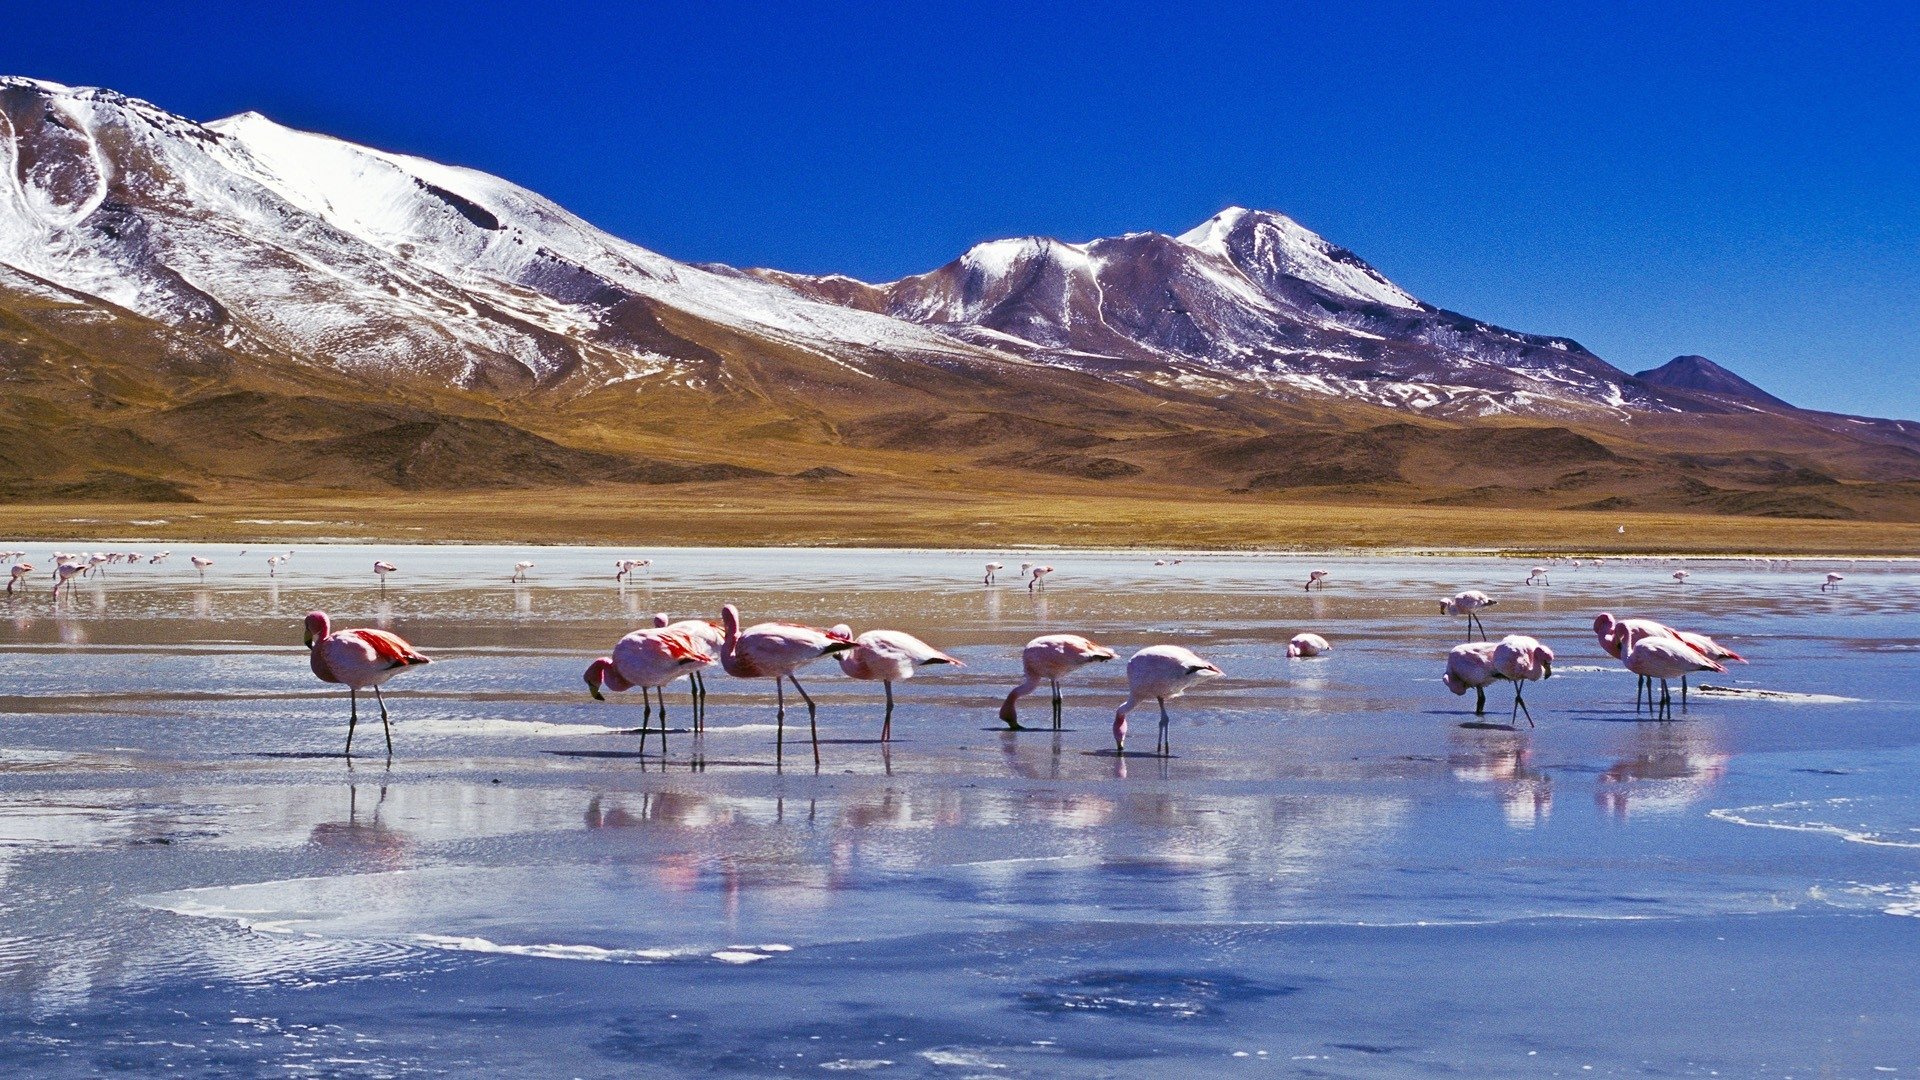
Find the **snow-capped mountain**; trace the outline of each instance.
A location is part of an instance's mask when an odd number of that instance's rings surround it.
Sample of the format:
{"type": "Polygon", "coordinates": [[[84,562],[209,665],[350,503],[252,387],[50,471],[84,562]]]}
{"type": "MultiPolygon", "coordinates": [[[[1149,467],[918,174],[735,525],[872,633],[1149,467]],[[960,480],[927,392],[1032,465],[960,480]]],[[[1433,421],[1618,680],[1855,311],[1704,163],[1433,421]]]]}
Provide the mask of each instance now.
{"type": "Polygon", "coordinates": [[[202,125],[110,91],[6,77],[0,90],[0,263],[58,291],[91,297],[171,326],[198,328],[229,348],[271,352],[373,378],[416,375],[464,386],[538,387],[578,378],[597,385],[651,375],[689,375],[690,348],[662,326],[663,308],[856,366],[875,349],[906,356],[961,357],[978,352],[952,338],[875,314],[810,301],[762,282],[685,265],[606,234],[534,193],[492,176],[287,128],[251,112],[202,125]]]}
{"type": "Polygon", "coordinates": [[[1281,214],[1233,207],[1176,236],[1146,232],[1076,244],[1036,237],[983,242],[939,270],[864,289],[841,278],[811,279],[760,270],[760,275],[820,299],[856,305],[949,332],[961,339],[1084,370],[1128,371],[1138,377],[1201,385],[1225,381],[1288,396],[1333,396],[1437,415],[1572,416],[1686,409],[1699,404],[1666,396],[1568,340],[1506,330],[1420,302],[1358,257],[1281,214]]]}

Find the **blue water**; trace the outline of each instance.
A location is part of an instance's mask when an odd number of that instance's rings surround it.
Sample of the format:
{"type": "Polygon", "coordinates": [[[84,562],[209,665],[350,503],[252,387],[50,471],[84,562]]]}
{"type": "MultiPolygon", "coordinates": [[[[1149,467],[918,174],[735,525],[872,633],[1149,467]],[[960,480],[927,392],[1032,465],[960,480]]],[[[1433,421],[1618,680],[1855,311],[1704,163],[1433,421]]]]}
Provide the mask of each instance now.
{"type": "MultiPolygon", "coordinates": [[[[1046,551],[1056,572],[1041,592],[1012,580],[1022,554],[302,546],[271,580],[262,547],[176,545],[167,565],[110,568],[55,604],[42,577],[0,609],[0,1068],[48,1076],[165,1068],[186,1075],[674,1075],[868,1072],[883,1076],[1384,1075],[1878,1076],[1920,1073],[1920,723],[1920,565],[1689,560],[1690,584],[1673,585],[1666,560],[1554,568],[1550,587],[1521,586],[1531,562],[1459,557],[1190,556],[1176,567],[1136,554],[1046,551]],[[777,759],[770,687],[712,676],[707,735],[691,737],[683,686],[669,691],[669,753],[637,754],[638,695],[588,699],[580,671],[654,611],[711,616],[728,600],[759,617],[911,630],[965,661],[899,685],[892,747],[878,745],[881,693],[823,662],[801,676],[820,703],[823,767],[814,771],[800,712],[777,759]],[[1125,685],[1120,663],[1069,681],[1066,730],[1007,733],[993,717],[1031,635],[1083,631],[1125,653],[1152,642],[1187,644],[1228,673],[1173,703],[1172,758],[1111,755],[1108,727],[1125,685]],[[1598,650],[1588,626],[1600,609],[1712,632],[1752,661],[1696,682],[1777,696],[1698,692],[1671,724],[1635,712],[1634,681],[1598,650]],[[299,618],[318,606],[342,625],[388,625],[438,660],[390,683],[396,757],[382,759],[376,720],[345,761],[346,697],[306,671],[299,618]],[[1511,691],[1493,687],[1484,721],[1440,684],[1441,658],[1464,631],[1436,602],[1463,587],[1495,594],[1488,630],[1535,634],[1558,651],[1555,677],[1527,690],[1537,728],[1505,726],[1511,691]],[[1301,629],[1329,637],[1331,656],[1288,661],[1281,646],[1301,629]],[[655,560],[630,586],[611,581],[617,557],[655,560]],[[1010,564],[997,589],[979,584],[988,557],[1010,564]],[[400,565],[383,594],[370,570],[375,557],[400,565]],[[1300,588],[1309,568],[1333,571],[1325,592],[1300,588]],[[185,559],[195,552],[216,559],[203,584],[185,559]],[[1849,577],[1837,595],[1816,591],[1828,569],[1849,577]],[[538,563],[524,585],[505,580],[519,558],[538,563]]],[[[83,540],[0,547],[79,550],[104,546],[83,540]]]]}

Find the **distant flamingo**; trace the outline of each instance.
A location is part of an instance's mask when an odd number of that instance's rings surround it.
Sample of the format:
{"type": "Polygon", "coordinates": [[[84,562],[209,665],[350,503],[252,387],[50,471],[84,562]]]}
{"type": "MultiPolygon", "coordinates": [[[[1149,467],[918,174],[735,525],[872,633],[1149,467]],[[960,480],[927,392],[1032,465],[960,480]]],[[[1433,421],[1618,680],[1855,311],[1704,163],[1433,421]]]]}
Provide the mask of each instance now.
{"type": "Polygon", "coordinates": [[[1305,587],[1308,591],[1315,588],[1325,589],[1325,580],[1330,576],[1329,570],[1317,569],[1310,572],[1305,587]]]}
{"type": "Polygon", "coordinates": [[[204,581],[205,574],[206,570],[214,564],[214,559],[197,556],[190,556],[190,562],[198,572],[201,580],[204,581]]]}
{"type": "Polygon", "coordinates": [[[815,765],[820,765],[816,704],[793,675],[799,668],[822,657],[853,648],[853,643],[833,637],[819,629],[794,624],[762,623],[741,629],[737,608],[730,603],[722,608],[724,638],[720,658],[724,670],[738,678],[772,678],[776,685],[777,717],[776,759],[784,752],[784,696],[780,679],[790,680],[807,705],[815,765]]]}
{"type": "Polygon", "coordinates": [[[1479,620],[1478,611],[1498,603],[1483,592],[1478,590],[1466,590],[1440,602],[1442,613],[1451,616],[1463,616],[1467,619],[1470,638],[1476,624],[1484,641],[1486,637],[1485,625],[1479,620]]]}
{"type": "Polygon", "coordinates": [[[1724,672],[1725,668],[1717,662],[1704,656],[1683,641],[1671,637],[1650,636],[1631,641],[1623,650],[1622,661],[1629,671],[1661,682],[1661,694],[1657,707],[1657,715],[1671,718],[1671,697],[1668,679],[1683,678],[1696,671],[1724,672]]]}
{"type": "MultiPolygon", "coordinates": [[[[918,667],[932,665],[964,666],[960,661],[907,633],[888,630],[872,630],[853,638],[854,648],[839,653],[837,659],[844,674],[857,680],[882,681],[885,694],[886,706],[880,740],[890,742],[890,726],[894,705],[892,682],[912,678],[918,667]]],[[[850,628],[843,624],[833,628],[830,635],[843,640],[850,637],[850,628]]]]}
{"type": "Polygon", "coordinates": [[[1525,713],[1531,728],[1534,723],[1522,695],[1525,682],[1551,677],[1554,653],[1537,639],[1523,635],[1508,635],[1495,647],[1492,657],[1493,668],[1498,677],[1514,682],[1515,702],[1510,722],[1521,712],[1525,713]]]}
{"type": "Polygon", "coordinates": [[[1043,680],[1051,684],[1053,729],[1061,728],[1063,709],[1059,681],[1086,664],[1114,660],[1115,652],[1080,635],[1054,634],[1034,638],[1023,649],[1022,660],[1025,679],[1009,693],[1000,710],[999,717],[1010,729],[1019,730],[1016,705],[1018,699],[1037,690],[1043,680]]]}
{"type": "Polygon", "coordinates": [[[1315,657],[1332,650],[1332,646],[1323,636],[1311,633],[1302,633],[1294,636],[1288,643],[1286,653],[1289,658],[1315,657]]]}
{"type": "MultiPolygon", "coordinates": [[[[1550,585],[1548,577],[1549,568],[1537,566],[1532,568],[1524,584],[1531,585],[1537,584],[1550,585]]],[[[1576,560],[1575,565],[1579,565],[1576,560]]]]}
{"type": "Polygon", "coordinates": [[[1028,591],[1033,591],[1038,586],[1042,585],[1046,576],[1054,572],[1054,568],[1049,565],[1032,566],[1031,577],[1028,583],[1028,591]]]}
{"type": "Polygon", "coordinates": [[[653,617],[654,627],[674,630],[686,636],[698,644],[702,651],[714,658],[710,662],[696,666],[688,673],[696,733],[703,732],[707,693],[704,683],[704,669],[716,665],[725,637],[723,627],[705,620],[684,620],[675,622],[665,613],[656,613],[653,617]]]}
{"type": "Polygon", "coordinates": [[[162,551],[151,556],[148,561],[150,565],[156,565],[165,561],[170,557],[171,551],[162,551]]]}
{"type": "Polygon", "coordinates": [[[1130,658],[1127,668],[1129,695],[1116,711],[1113,729],[1116,751],[1124,752],[1128,714],[1149,698],[1159,705],[1160,717],[1156,753],[1170,756],[1169,717],[1165,703],[1166,699],[1181,696],[1194,682],[1223,674],[1220,669],[1186,648],[1172,645],[1156,645],[1141,649],[1130,658]]]}
{"type": "Polygon", "coordinates": [[[392,563],[380,560],[376,560],[373,564],[373,571],[378,577],[380,581],[381,591],[385,592],[387,575],[397,571],[398,567],[392,563]]]}
{"type": "Polygon", "coordinates": [[[990,562],[985,564],[985,575],[983,581],[984,585],[993,585],[995,582],[995,576],[998,571],[1004,568],[1004,564],[997,562],[990,562]]]}
{"type": "Polygon", "coordinates": [[[1825,580],[1819,589],[1824,592],[1830,590],[1837,591],[1839,584],[1845,580],[1845,576],[1836,572],[1830,572],[1825,576],[1825,580]]]}
{"type": "Polygon", "coordinates": [[[1482,641],[1465,643],[1453,647],[1448,653],[1443,681],[1450,691],[1457,695],[1464,695],[1467,689],[1474,689],[1476,696],[1475,716],[1480,716],[1485,714],[1485,687],[1500,677],[1494,665],[1494,654],[1498,646],[1494,643],[1482,641]]]}
{"type": "Polygon", "coordinates": [[[400,671],[432,661],[397,635],[381,629],[350,629],[331,631],[329,618],[325,612],[313,611],[304,618],[305,642],[310,651],[310,668],[321,681],[347,685],[350,691],[350,718],[345,753],[351,758],[351,744],[357,720],[357,693],[359,689],[371,688],[378,704],[386,738],[388,758],[393,755],[390,722],[379,687],[400,671]]]}
{"type": "Polygon", "coordinates": [[[63,585],[67,585],[72,578],[83,575],[86,571],[85,564],[80,562],[65,562],[56,566],[54,570],[55,582],[51,591],[57,595],[63,585]]]}
{"type": "Polygon", "coordinates": [[[517,582],[524,581],[527,575],[527,572],[535,566],[534,561],[519,561],[514,564],[513,573],[510,578],[510,581],[517,582]]]}
{"type": "Polygon", "coordinates": [[[616,568],[615,581],[625,581],[635,570],[651,567],[651,559],[623,559],[616,562],[616,568]]]}
{"type": "Polygon", "coordinates": [[[1672,571],[1671,578],[1675,583],[1683,585],[1687,583],[1690,573],[1683,569],[1672,571]]]}
{"type": "Polygon", "coordinates": [[[277,576],[277,569],[279,565],[287,561],[288,556],[283,554],[271,556],[266,560],[269,571],[269,576],[273,577],[277,576]]]}
{"type": "Polygon", "coordinates": [[[616,643],[610,656],[595,659],[586,670],[583,677],[593,698],[604,701],[601,686],[619,692],[638,686],[642,689],[643,717],[641,728],[641,749],[644,753],[652,709],[647,692],[653,690],[659,698],[662,755],[666,752],[667,720],[664,693],[665,685],[716,661],[693,637],[672,628],[649,628],[628,633],[616,643]]]}
{"type": "Polygon", "coordinates": [[[11,566],[6,592],[10,595],[14,592],[15,586],[31,572],[36,568],[30,563],[20,562],[11,566]]]}

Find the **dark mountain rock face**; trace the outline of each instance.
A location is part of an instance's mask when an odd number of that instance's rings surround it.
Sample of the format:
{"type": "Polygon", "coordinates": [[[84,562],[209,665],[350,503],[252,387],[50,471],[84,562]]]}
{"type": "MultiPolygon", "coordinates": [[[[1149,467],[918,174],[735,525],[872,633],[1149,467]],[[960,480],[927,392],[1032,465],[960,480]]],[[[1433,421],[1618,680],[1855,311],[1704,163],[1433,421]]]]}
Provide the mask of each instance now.
{"type": "Polygon", "coordinates": [[[1762,390],[1752,383],[1702,356],[1682,355],[1659,367],[1636,373],[1634,377],[1644,383],[1654,386],[1702,392],[1732,399],[1749,404],[1790,409],[1790,404],[1762,390]]]}

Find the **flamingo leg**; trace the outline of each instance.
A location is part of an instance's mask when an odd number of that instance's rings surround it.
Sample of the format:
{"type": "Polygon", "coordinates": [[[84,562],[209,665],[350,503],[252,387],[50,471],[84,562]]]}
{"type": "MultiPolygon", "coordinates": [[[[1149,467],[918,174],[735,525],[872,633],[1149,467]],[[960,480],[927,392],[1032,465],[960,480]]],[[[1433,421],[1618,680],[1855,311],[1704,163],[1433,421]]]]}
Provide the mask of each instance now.
{"type": "Polygon", "coordinates": [[[376,684],[372,689],[379,707],[387,749],[387,756],[390,760],[392,756],[392,743],[389,717],[379,688],[376,684]]]}
{"type": "Polygon", "coordinates": [[[1475,687],[1476,701],[1475,716],[1483,716],[1485,711],[1485,692],[1484,687],[1475,687]]]}
{"type": "Polygon", "coordinates": [[[1063,701],[1060,691],[1058,679],[1050,680],[1051,690],[1052,723],[1054,730],[1061,730],[1063,721],[1063,701]]]}
{"type": "Polygon", "coordinates": [[[1688,675],[1683,675],[1681,679],[1682,683],[1682,694],[1681,699],[1683,712],[1687,711],[1687,701],[1688,679],[1688,675]]]}
{"type": "Polygon", "coordinates": [[[777,706],[776,717],[777,724],[776,747],[776,764],[778,765],[783,755],[784,733],[784,695],[783,686],[779,678],[775,678],[777,706]]]}
{"type": "Polygon", "coordinates": [[[1530,710],[1525,704],[1522,694],[1523,683],[1515,681],[1515,688],[1516,694],[1515,698],[1514,715],[1510,715],[1510,724],[1517,720],[1517,714],[1524,713],[1529,722],[1530,729],[1535,726],[1534,722],[1531,717],[1530,710]]]}
{"type": "Polygon", "coordinates": [[[789,672],[788,678],[807,704],[809,715],[810,734],[813,748],[814,762],[817,769],[821,763],[817,727],[817,710],[814,702],[794,676],[789,672]]]}
{"type": "Polygon", "coordinates": [[[346,742],[345,754],[350,760],[351,754],[351,744],[357,720],[357,690],[350,686],[350,714],[349,729],[346,742]]]}
{"type": "Polygon", "coordinates": [[[894,709],[894,698],[891,686],[891,680],[883,680],[883,687],[886,699],[886,705],[881,736],[881,741],[885,743],[890,741],[890,727],[891,719],[894,709]]]}
{"type": "Polygon", "coordinates": [[[663,766],[667,755],[667,717],[665,687],[663,686],[656,689],[660,722],[660,742],[662,750],[663,766]]]}
{"type": "Polygon", "coordinates": [[[1157,750],[1162,756],[1170,756],[1170,737],[1169,733],[1170,719],[1163,698],[1156,698],[1160,714],[1157,750]]]}

